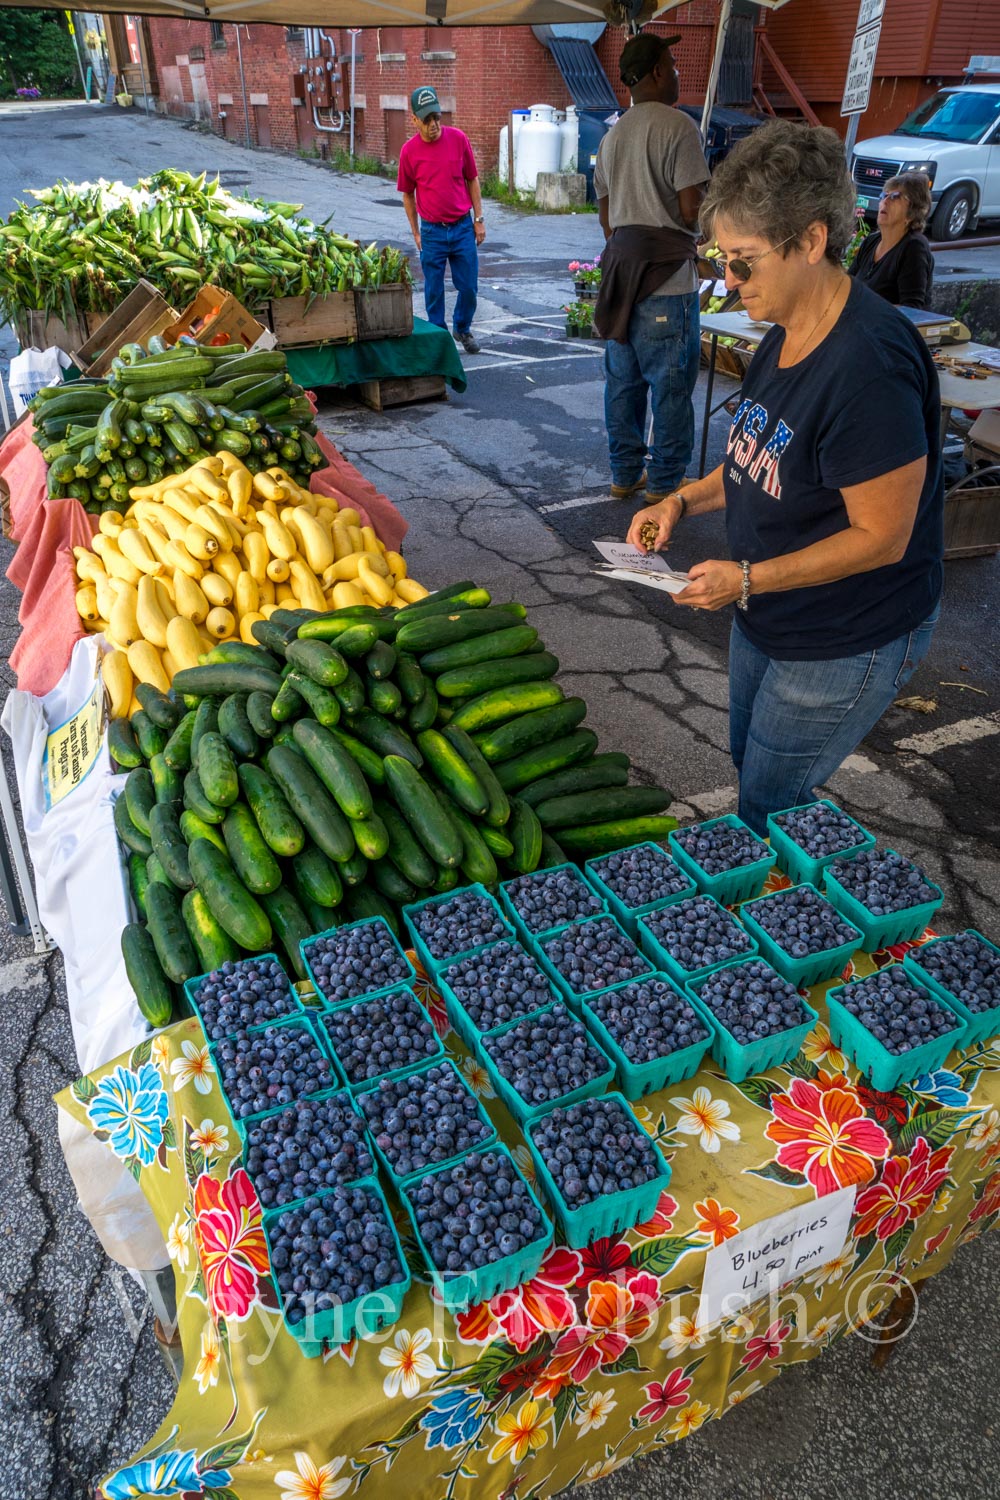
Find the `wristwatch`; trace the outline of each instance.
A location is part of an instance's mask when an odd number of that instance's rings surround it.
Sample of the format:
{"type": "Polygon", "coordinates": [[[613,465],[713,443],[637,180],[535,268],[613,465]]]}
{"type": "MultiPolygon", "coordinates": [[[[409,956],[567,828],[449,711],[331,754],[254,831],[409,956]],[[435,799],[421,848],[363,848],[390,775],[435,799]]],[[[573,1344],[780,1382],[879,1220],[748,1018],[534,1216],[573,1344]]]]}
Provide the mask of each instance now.
{"type": "Polygon", "coordinates": [[[480,215],[474,217],[474,223],[484,223],[484,216],[480,215]]]}

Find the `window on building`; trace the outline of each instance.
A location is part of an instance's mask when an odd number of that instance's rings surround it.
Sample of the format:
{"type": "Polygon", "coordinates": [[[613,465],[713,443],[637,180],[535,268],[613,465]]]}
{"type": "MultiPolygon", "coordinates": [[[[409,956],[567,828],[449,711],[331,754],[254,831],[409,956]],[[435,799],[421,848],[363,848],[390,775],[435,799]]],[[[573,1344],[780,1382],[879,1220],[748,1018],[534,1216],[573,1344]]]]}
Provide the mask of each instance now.
{"type": "Polygon", "coordinates": [[[225,46],[224,25],[218,22],[210,22],[211,42],[212,46],[225,46]]]}
{"type": "Polygon", "coordinates": [[[424,51],[429,52],[453,52],[453,28],[445,26],[431,26],[425,28],[425,42],[424,51]]]}

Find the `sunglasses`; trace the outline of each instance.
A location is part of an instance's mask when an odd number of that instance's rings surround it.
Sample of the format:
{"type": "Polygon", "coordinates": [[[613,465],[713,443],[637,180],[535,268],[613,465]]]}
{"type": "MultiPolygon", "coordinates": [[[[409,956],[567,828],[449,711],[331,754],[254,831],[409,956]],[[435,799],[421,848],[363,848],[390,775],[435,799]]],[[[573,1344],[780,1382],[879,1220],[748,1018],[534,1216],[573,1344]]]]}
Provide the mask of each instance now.
{"type": "Polygon", "coordinates": [[[882,192],[879,196],[879,201],[893,201],[901,199],[904,195],[899,189],[887,192],[882,192]]]}
{"type": "Polygon", "coordinates": [[[720,278],[724,278],[728,271],[737,282],[745,283],[751,278],[753,267],[766,257],[798,238],[796,234],[788,236],[785,240],[752,258],[714,259],[708,261],[720,278]]]}

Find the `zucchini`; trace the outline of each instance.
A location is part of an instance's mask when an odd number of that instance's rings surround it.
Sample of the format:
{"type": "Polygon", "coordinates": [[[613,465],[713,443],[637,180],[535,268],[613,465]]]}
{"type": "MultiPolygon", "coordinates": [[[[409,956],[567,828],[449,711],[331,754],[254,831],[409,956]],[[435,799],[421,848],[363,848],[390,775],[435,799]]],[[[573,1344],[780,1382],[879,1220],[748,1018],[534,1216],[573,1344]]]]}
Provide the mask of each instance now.
{"type": "Polygon", "coordinates": [[[166,766],[173,771],[186,772],[191,766],[191,753],[197,710],[188,710],[179,721],[164,748],[163,756],[166,766]]]}
{"type": "Polygon", "coordinates": [[[288,887],[282,887],[261,896],[261,904],[296,976],[301,980],[307,977],[299,945],[313,935],[314,927],[288,887]]]}
{"type": "Polygon", "coordinates": [[[290,669],[284,682],[291,685],[301,698],[315,720],[325,727],[332,727],[339,723],[341,711],[340,703],[332,691],[320,685],[300,671],[290,669]]]}
{"type": "Polygon", "coordinates": [[[167,732],[155,723],[144,710],[140,710],[132,715],[130,722],[142,755],[147,762],[156,754],[162,753],[165,748],[168,737],[167,732]]]}
{"type": "Polygon", "coordinates": [[[270,943],[272,934],[270,921],[262,907],[241,883],[228,859],[208,840],[196,839],[189,849],[191,872],[215,919],[227,934],[242,947],[252,951],[265,951],[270,943]]]}
{"type": "MultiPolygon", "coordinates": [[[[469,697],[479,702],[479,695],[491,694],[501,689],[524,683],[539,682],[552,677],[558,671],[559,661],[553,654],[543,651],[483,662],[467,667],[454,668],[438,676],[435,685],[439,695],[448,698],[469,697]]],[[[463,705],[462,714],[473,705],[463,705]]]]}
{"type": "Polygon", "coordinates": [[[324,908],[338,906],[343,898],[343,885],[335,863],[315,845],[309,844],[292,858],[291,865],[297,889],[306,900],[324,908]]]}
{"type": "Polygon", "coordinates": [[[241,790],[253,814],[265,842],[273,852],[283,857],[295,856],[305,845],[305,832],[281,790],[265,769],[255,765],[245,764],[238,767],[238,777],[241,790]]]}
{"type": "Polygon", "coordinates": [[[474,737],[474,741],[487,761],[494,763],[506,761],[534,749],[538,749],[576,729],[586,715],[586,704],[582,698],[572,697],[557,705],[526,713],[507,723],[474,737]]]}
{"type": "Polygon", "coordinates": [[[462,874],[469,883],[480,883],[487,886],[495,884],[498,879],[498,870],[494,857],[471,818],[445,795],[439,793],[438,798],[446,815],[450,820],[462,839],[463,855],[461,866],[462,874]]]}
{"type": "Polygon", "coordinates": [[[276,731],[276,723],[271,712],[273,698],[265,693],[255,691],[247,696],[245,706],[249,723],[259,738],[269,740],[273,738],[276,731]]]}
{"type": "Polygon", "coordinates": [[[254,666],[242,663],[218,663],[190,668],[185,668],[175,674],[172,684],[175,692],[203,697],[219,696],[223,697],[233,693],[249,694],[254,691],[261,691],[276,695],[281,685],[281,680],[277,673],[266,667],[254,666]]]}
{"type": "Polygon", "coordinates": [[[429,652],[518,625],[526,618],[526,608],[517,602],[503,605],[450,613],[432,614],[405,622],[397,629],[396,641],[398,648],[410,652],[429,652]]]}
{"type": "Polygon", "coordinates": [[[149,768],[153,781],[156,803],[180,802],[183,794],[183,781],[180,773],[166,764],[165,753],[152,757],[149,768]]]}
{"type": "Polygon", "coordinates": [[[144,766],[130,771],[124,785],[124,795],[129,816],[133,824],[144,834],[148,835],[150,831],[150,813],[156,802],[155,786],[151,771],[144,766]]]}
{"type": "Polygon", "coordinates": [[[352,921],[365,920],[378,917],[385,921],[397,939],[402,938],[397,909],[379,893],[366,884],[359,884],[347,892],[346,897],[348,912],[352,921]]]}
{"type": "Polygon", "coordinates": [[[238,802],[229,808],[222,826],[223,835],[227,852],[236,871],[246,888],[255,895],[266,894],[276,889],[281,882],[281,871],[249,808],[238,802]]]}
{"type": "Polygon", "coordinates": [[[226,845],[219,830],[219,826],[208,822],[191,809],[185,808],[180,816],[178,825],[183,839],[188,846],[197,838],[205,838],[214,843],[222,852],[226,852],[226,845]]]}
{"type": "Polygon", "coordinates": [[[432,886],[436,877],[436,865],[414,835],[399,810],[384,798],[376,798],[375,811],[382,820],[388,832],[389,842],[388,856],[405,880],[416,888],[428,888],[432,886]]]}
{"type": "Polygon", "coordinates": [[[424,693],[420,701],[410,708],[407,718],[408,725],[411,731],[418,735],[434,725],[440,719],[440,706],[435,687],[430,679],[426,677],[424,693]]]}
{"type": "Polygon", "coordinates": [[[535,747],[496,767],[497,780],[506,793],[515,792],[543,776],[565,768],[592,755],[597,747],[597,736],[590,729],[579,729],[569,734],[535,747]]]}
{"type": "Polygon", "coordinates": [[[431,729],[419,734],[417,742],[427,765],[452,801],[467,812],[479,816],[485,815],[489,809],[490,799],[474,771],[454,746],[443,734],[431,729]]]}
{"type": "Polygon", "coordinates": [[[542,825],[535,808],[515,797],[511,803],[512,812],[508,829],[514,848],[510,863],[519,874],[530,873],[536,869],[542,856],[542,825]]]}
{"type": "Polygon", "coordinates": [[[140,1013],[152,1028],[164,1027],[170,1023],[173,1007],[172,991],[158,958],[153,940],[147,928],[139,923],[130,923],[122,930],[121,946],[127,977],[135,995],[140,1013]]]}
{"type": "Polygon", "coordinates": [[[418,840],[438,864],[453,867],[460,865],[464,851],[463,841],[444,814],[434,792],[411,763],[401,756],[389,755],[385,760],[387,787],[402,815],[418,840]]]}
{"type": "Polygon", "coordinates": [[[276,673],[280,672],[284,653],[277,655],[259,645],[255,646],[241,641],[232,640],[219,643],[199,659],[202,665],[232,664],[266,668],[276,673]]]}
{"type": "Polygon", "coordinates": [[[344,713],[349,714],[356,714],[365,708],[366,702],[365,689],[361,677],[350,667],[348,673],[343,682],[334,689],[334,694],[344,713]]]}
{"type": "Polygon", "coordinates": [[[196,767],[201,784],[209,800],[217,806],[227,808],[237,801],[239,790],[236,763],[229,747],[220,732],[210,732],[202,736],[198,746],[196,767]]]}
{"type": "Polygon", "coordinates": [[[384,758],[391,756],[408,760],[418,771],[423,763],[422,754],[408,734],[396,725],[389,723],[370,710],[366,709],[349,717],[348,728],[357,738],[384,758]]]}
{"type": "Polygon", "coordinates": [[[534,628],[523,624],[515,624],[472,639],[436,648],[421,655],[419,663],[422,671],[435,676],[449,670],[466,667],[488,661],[513,657],[526,652],[538,642],[538,633],[534,628]]]}
{"type": "Polygon", "coordinates": [[[504,828],[510,815],[509,800],[495,773],[467,733],[449,724],[442,731],[443,735],[474,773],[488,799],[488,805],[484,815],[485,821],[492,828],[498,830],[504,828]]]}
{"type": "Polygon", "coordinates": [[[526,786],[519,794],[522,799],[534,806],[547,799],[609,787],[621,787],[627,784],[630,766],[629,756],[621,752],[604,752],[587,761],[542,777],[526,786]]]}
{"type": "Polygon", "coordinates": [[[388,678],[393,672],[397,663],[397,654],[394,648],[385,641],[379,639],[365,657],[365,667],[370,677],[380,680],[388,678]]]}
{"type": "Polygon", "coordinates": [[[357,763],[339,740],[321,725],[310,719],[301,719],[294,726],[294,738],[297,746],[346,816],[353,819],[366,819],[372,815],[373,804],[371,791],[357,763]]]}
{"type": "Polygon", "coordinates": [[[237,760],[251,760],[257,756],[260,746],[257,734],[249,720],[247,712],[247,699],[244,695],[232,694],[220,705],[218,717],[218,731],[237,760]]]}
{"type": "Polygon", "coordinates": [[[469,733],[488,729],[524,715],[552,707],[565,701],[565,695],[559,685],[550,681],[528,681],[508,687],[501,687],[481,694],[458,708],[450,722],[469,733]]]}
{"type": "Polygon", "coordinates": [[[185,777],[183,785],[183,798],[184,808],[192,811],[205,821],[212,824],[221,823],[225,815],[225,808],[218,807],[207,797],[196,770],[192,769],[185,777]]]}
{"type": "Polygon", "coordinates": [[[149,882],[149,878],[144,857],[135,851],[129,854],[129,884],[134,906],[140,919],[144,919],[146,914],[146,892],[149,882]]]}
{"type": "Polygon", "coordinates": [[[116,832],[121,842],[131,851],[147,857],[152,853],[152,844],[148,834],[137,827],[129,814],[127,801],[123,791],[117,797],[114,804],[113,815],[116,832]]]}
{"type": "Polygon", "coordinates": [[[185,894],[181,902],[181,912],[188,934],[197,954],[201,973],[210,973],[221,967],[224,962],[238,960],[240,956],[239,948],[214,918],[206,900],[200,890],[194,888],[185,894]]]}
{"type": "Polygon", "coordinates": [[[158,882],[152,882],[147,889],[148,928],[161,968],[168,979],[179,984],[199,974],[199,961],[182,916],[179,896],[172,887],[158,882]]]}
{"type": "Polygon", "coordinates": [[[324,687],[333,688],[343,682],[348,673],[348,665],[342,654],[336,649],[323,641],[297,639],[290,641],[286,649],[286,659],[315,682],[324,687]]]}
{"type": "Polygon", "coordinates": [[[110,720],[107,733],[107,738],[109,753],[116,764],[121,767],[130,769],[142,766],[144,759],[134,732],[127,718],[115,718],[110,720]]]}
{"type": "Polygon", "coordinates": [[[672,799],[670,792],[654,788],[625,786],[599,789],[546,799],[536,805],[537,816],[544,828],[557,830],[589,823],[608,822],[662,812],[669,806],[672,799]]]}
{"type": "Polygon", "coordinates": [[[198,748],[201,740],[206,733],[218,733],[218,700],[213,698],[206,698],[199,703],[196,713],[190,745],[190,757],[192,766],[196,764],[198,748]]]}
{"type": "Polygon", "coordinates": [[[332,859],[341,864],[355,852],[355,841],[349,824],[328,793],[323,782],[297,748],[274,745],[266,755],[267,769],[287,799],[289,806],[317,846],[332,859]]]}
{"type": "Polygon", "coordinates": [[[158,858],[171,884],[181,890],[189,890],[192,884],[186,845],[179,823],[176,803],[159,803],[152,810],[150,822],[150,836],[154,855],[158,858]]]}
{"type": "Polygon", "coordinates": [[[410,883],[389,859],[382,859],[371,866],[368,877],[379,893],[388,901],[398,906],[407,905],[419,899],[421,891],[410,883]]]}
{"type": "Polygon", "coordinates": [[[583,856],[588,857],[614,851],[643,841],[661,841],[678,826],[676,817],[664,814],[605,821],[559,830],[559,842],[571,857],[583,856]]]}
{"type": "Polygon", "coordinates": [[[177,704],[150,683],[138,682],[135,689],[136,696],[141,706],[156,725],[170,733],[175,729],[181,715],[177,704]]]}

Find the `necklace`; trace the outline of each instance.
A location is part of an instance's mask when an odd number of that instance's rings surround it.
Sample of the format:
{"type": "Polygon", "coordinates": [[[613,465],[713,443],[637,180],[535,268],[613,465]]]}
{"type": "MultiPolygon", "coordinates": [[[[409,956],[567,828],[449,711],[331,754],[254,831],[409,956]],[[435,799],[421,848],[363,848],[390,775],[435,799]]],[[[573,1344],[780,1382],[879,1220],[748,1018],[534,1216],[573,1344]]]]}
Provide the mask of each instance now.
{"type": "Polygon", "coordinates": [[[840,284],[838,283],[831,297],[818,318],[811,328],[807,337],[800,346],[794,359],[789,359],[787,367],[795,364],[799,361],[814,335],[826,317],[840,291],[840,284]]]}

